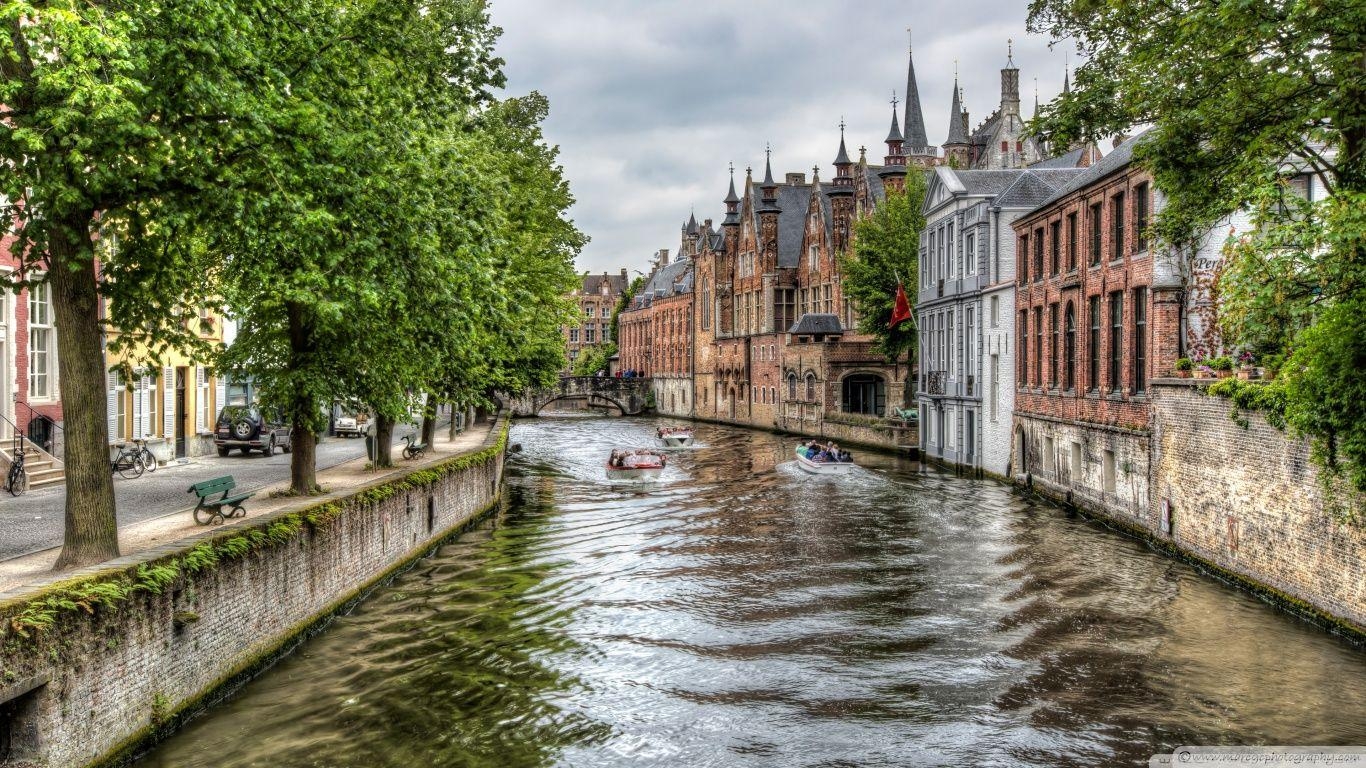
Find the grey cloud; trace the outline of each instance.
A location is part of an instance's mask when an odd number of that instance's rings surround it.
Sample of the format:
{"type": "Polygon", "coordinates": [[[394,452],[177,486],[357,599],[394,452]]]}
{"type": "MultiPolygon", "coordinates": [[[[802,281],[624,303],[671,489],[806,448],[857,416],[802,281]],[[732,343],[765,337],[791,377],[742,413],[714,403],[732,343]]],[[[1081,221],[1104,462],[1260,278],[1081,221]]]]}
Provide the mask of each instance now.
{"type": "Polygon", "coordinates": [[[999,70],[1006,60],[1006,40],[1012,37],[1026,115],[1031,112],[1035,76],[1044,102],[1061,89],[1063,52],[1048,50],[1048,40],[1024,34],[1027,1],[957,0],[832,2],[780,0],[740,3],[705,0],[641,2],[637,1],[492,0],[493,21],[505,29],[498,51],[506,60],[510,94],[539,90],[551,99],[546,138],[560,146],[562,161],[577,201],[571,215],[592,240],[579,259],[579,268],[594,271],[641,268],[658,247],[677,247],[678,227],[694,208],[698,219],[721,219],[727,162],[735,162],[737,185],[749,165],[762,175],[765,142],[773,142],[775,175],[791,171],[809,174],[814,163],[828,179],[839,139],[838,121],[845,118],[850,153],[865,145],[871,161],[881,161],[889,119],[891,90],[905,95],[906,26],[914,26],[917,78],[930,142],[944,141],[956,59],[972,123],[981,122],[999,103],[999,70]]]}

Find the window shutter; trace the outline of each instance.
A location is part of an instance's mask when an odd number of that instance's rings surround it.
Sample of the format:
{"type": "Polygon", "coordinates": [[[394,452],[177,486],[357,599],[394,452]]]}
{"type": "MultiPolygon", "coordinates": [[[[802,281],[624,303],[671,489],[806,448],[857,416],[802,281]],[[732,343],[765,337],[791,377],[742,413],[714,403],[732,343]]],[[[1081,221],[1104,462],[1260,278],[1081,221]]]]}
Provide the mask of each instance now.
{"type": "Polygon", "coordinates": [[[116,399],[118,395],[117,386],[117,375],[113,372],[107,372],[107,436],[110,443],[116,442],[119,438],[117,434],[117,403],[116,399]]]}
{"type": "MultiPolygon", "coordinates": [[[[215,381],[213,406],[209,411],[209,418],[212,420],[217,418],[217,413],[226,403],[226,382],[225,378],[221,373],[214,376],[215,381]]],[[[215,425],[211,423],[207,426],[209,430],[213,429],[215,425]]]]}
{"type": "Polygon", "coordinates": [[[205,381],[206,370],[201,366],[195,366],[197,388],[196,389],[195,423],[196,427],[196,433],[203,433],[206,428],[204,421],[204,404],[202,399],[206,396],[205,381]]]}
{"type": "Polygon", "coordinates": [[[160,385],[162,390],[162,400],[163,408],[162,416],[163,436],[173,438],[175,434],[175,371],[173,367],[168,366],[163,368],[160,385]]]}

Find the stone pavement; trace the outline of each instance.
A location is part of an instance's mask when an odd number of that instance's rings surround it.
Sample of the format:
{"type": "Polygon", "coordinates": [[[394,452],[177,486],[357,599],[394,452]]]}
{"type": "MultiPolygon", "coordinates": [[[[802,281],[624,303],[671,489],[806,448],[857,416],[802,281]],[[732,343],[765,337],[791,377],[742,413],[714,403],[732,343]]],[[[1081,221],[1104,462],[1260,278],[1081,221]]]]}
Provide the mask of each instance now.
{"type": "MultiPolygon", "coordinates": [[[[289,456],[279,454],[269,459],[257,456],[203,459],[187,465],[168,465],[135,480],[115,479],[118,506],[120,551],[124,556],[206,530],[192,519],[195,498],[186,491],[193,483],[230,473],[247,489],[257,492],[245,505],[248,519],[301,501],[297,498],[270,498],[270,491],[288,488],[289,456]],[[248,466],[262,469],[248,474],[242,470],[248,466]]],[[[420,462],[403,461],[397,443],[393,454],[398,466],[390,470],[367,470],[363,440],[330,439],[319,445],[318,480],[326,491],[338,491],[366,483],[386,475],[397,474],[477,448],[488,434],[489,424],[476,424],[450,442],[446,427],[437,429],[436,441],[420,462]],[[325,462],[323,446],[332,447],[325,462]]],[[[22,497],[0,499],[0,517],[7,542],[11,526],[9,502],[45,496],[40,516],[56,520],[55,537],[47,536],[36,551],[21,551],[0,561],[0,593],[51,573],[62,539],[64,493],[54,490],[35,491],[22,497]]]]}

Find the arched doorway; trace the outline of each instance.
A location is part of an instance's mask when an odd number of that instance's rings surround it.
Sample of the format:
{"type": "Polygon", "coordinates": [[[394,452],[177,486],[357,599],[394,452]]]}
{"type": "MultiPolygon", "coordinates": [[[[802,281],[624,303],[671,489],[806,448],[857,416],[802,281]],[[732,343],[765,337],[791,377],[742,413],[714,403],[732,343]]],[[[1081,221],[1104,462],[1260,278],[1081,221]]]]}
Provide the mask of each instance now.
{"type": "Polygon", "coordinates": [[[848,376],[841,382],[841,412],[877,416],[886,415],[886,386],[884,378],[880,375],[863,373],[848,376]]]}

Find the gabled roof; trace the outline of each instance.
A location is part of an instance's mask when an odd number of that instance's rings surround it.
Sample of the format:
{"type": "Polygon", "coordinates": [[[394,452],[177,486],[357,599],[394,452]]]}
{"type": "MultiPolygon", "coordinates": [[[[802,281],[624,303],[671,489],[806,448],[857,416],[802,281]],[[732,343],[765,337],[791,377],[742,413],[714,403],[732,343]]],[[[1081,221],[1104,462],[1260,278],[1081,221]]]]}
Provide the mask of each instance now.
{"type": "Polygon", "coordinates": [[[619,274],[585,274],[582,278],[580,290],[581,294],[598,294],[601,283],[605,280],[609,283],[609,290],[612,295],[618,295],[626,290],[627,284],[626,276],[619,274]]]}
{"type": "Polygon", "coordinates": [[[660,299],[686,292],[691,290],[692,263],[686,260],[678,260],[654,271],[634,302],[636,308],[649,307],[655,299],[660,299]]]}
{"type": "Polygon", "coordinates": [[[844,332],[839,319],[836,314],[808,313],[801,316],[795,324],[789,329],[787,333],[806,335],[829,334],[836,334],[844,332]]]}
{"type": "Polygon", "coordinates": [[[1013,184],[993,200],[993,205],[1003,208],[1016,208],[1031,209],[1053,196],[1059,188],[1064,187],[1074,177],[1084,173],[1084,169],[1024,170],[1013,184]]]}
{"type": "Polygon", "coordinates": [[[1078,189],[1085,187],[1128,166],[1132,160],[1135,147],[1147,137],[1149,130],[1144,132],[1122,143],[1099,161],[1072,178],[1066,184],[1059,187],[1054,194],[1039,203],[1037,207],[1043,207],[1078,189]]]}

